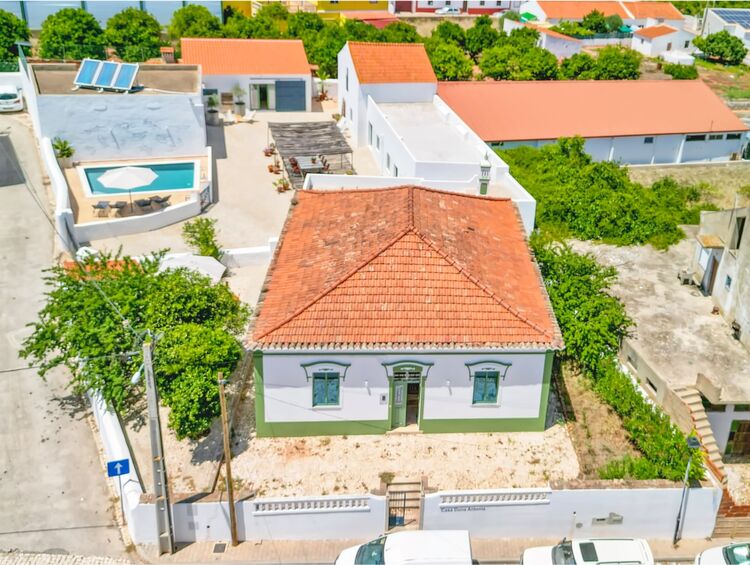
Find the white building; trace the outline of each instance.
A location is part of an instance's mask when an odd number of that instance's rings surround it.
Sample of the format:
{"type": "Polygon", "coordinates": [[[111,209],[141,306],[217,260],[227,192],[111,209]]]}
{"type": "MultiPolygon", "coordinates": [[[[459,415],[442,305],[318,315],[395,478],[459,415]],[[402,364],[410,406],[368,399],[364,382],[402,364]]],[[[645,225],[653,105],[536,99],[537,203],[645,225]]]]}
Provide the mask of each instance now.
{"type": "Polygon", "coordinates": [[[632,28],[648,27],[660,24],[666,24],[680,29],[684,28],[684,17],[670,2],[650,1],[631,1],[589,0],[573,1],[536,0],[530,0],[523,3],[519,9],[521,13],[533,14],[540,21],[554,24],[564,21],[582,21],[585,16],[595,10],[600,12],[606,16],[616,15],[620,16],[624,24],[632,28]]]}
{"type": "MultiPolygon", "coordinates": [[[[339,104],[343,118],[340,126],[350,129],[353,145],[369,147],[382,175],[402,179],[389,184],[409,183],[462,192],[512,198],[518,207],[528,233],[534,226],[535,201],[509,173],[509,168],[455,112],[436,96],[437,80],[422,44],[374,44],[349,42],[339,54],[339,104]]],[[[329,187],[333,179],[312,177],[307,186],[317,188],[329,187]]],[[[363,186],[359,177],[336,179],[343,187],[363,186]]],[[[383,186],[384,182],[370,179],[366,186],[383,186]]]]}
{"type": "Polygon", "coordinates": [[[660,57],[666,54],[675,52],[688,53],[695,51],[692,41],[695,36],[693,33],[664,24],[660,24],[655,26],[645,27],[635,31],[632,39],[631,48],[648,57],[660,57]]]}
{"type": "Polygon", "coordinates": [[[368,190],[300,191],[287,219],[257,308],[251,338],[254,355],[257,435],[280,436],[340,434],[379,434],[395,428],[410,426],[426,432],[474,432],[544,430],[553,355],[563,344],[540,274],[532,258],[516,208],[511,200],[464,195],[414,186],[368,190]]]}
{"type": "Polygon", "coordinates": [[[540,36],[536,45],[549,51],[559,59],[564,59],[581,52],[583,41],[557,32],[546,27],[538,25],[520,22],[508,19],[503,19],[503,30],[509,33],[514,29],[526,27],[536,30],[540,36]]]}
{"type": "Polygon", "coordinates": [[[249,110],[310,111],[312,103],[312,81],[310,67],[301,40],[189,38],[183,38],[181,42],[182,52],[182,63],[201,66],[205,95],[218,95],[223,107],[231,106],[235,100],[242,100],[249,110]],[[244,94],[237,96],[234,91],[239,88],[244,94]]]}
{"type": "Polygon", "coordinates": [[[561,137],[581,136],[586,139],[585,149],[595,160],[614,161],[636,164],[679,163],[710,161],[727,161],[741,158],[748,128],[702,81],[626,80],[622,81],[544,81],[440,82],[437,95],[480,137],[493,148],[508,148],[522,145],[539,146],[554,142],[561,137]]]}
{"type": "MultiPolygon", "coordinates": [[[[744,8],[709,8],[705,13],[702,34],[704,36],[724,31],[742,40],[746,48],[750,49],[750,9],[744,8]]],[[[746,64],[750,58],[746,57],[745,62],[746,64]]]]}

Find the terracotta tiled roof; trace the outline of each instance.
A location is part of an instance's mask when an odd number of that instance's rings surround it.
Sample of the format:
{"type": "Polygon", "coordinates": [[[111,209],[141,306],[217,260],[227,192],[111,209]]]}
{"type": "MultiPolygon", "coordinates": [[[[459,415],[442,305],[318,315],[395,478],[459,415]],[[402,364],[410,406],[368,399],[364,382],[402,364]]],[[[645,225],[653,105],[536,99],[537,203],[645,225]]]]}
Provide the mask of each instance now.
{"type": "Polygon", "coordinates": [[[530,254],[515,205],[509,200],[469,196],[416,187],[401,187],[388,189],[329,191],[300,191],[289,215],[266,282],[251,338],[260,348],[373,348],[436,347],[451,348],[496,347],[561,348],[562,340],[536,265],[530,254]]]}
{"type": "Polygon", "coordinates": [[[523,25],[544,34],[560,39],[568,41],[577,43],[581,43],[581,40],[561,33],[557,32],[546,27],[533,24],[529,23],[523,23],[523,25]]]}
{"type": "Polygon", "coordinates": [[[639,2],[621,2],[624,6],[636,19],[649,18],[672,20],[681,20],[685,18],[671,2],[645,1],[639,2]]]}
{"type": "Polygon", "coordinates": [[[606,16],[613,15],[618,15],[624,19],[630,17],[620,2],[614,1],[592,1],[562,0],[560,1],[539,1],[538,5],[545,14],[547,19],[560,19],[575,20],[583,18],[592,11],[597,10],[606,16]]]}
{"type": "Polygon", "coordinates": [[[657,37],[674,33],[678,31],[677,29],[671,26],[665,25],[657,25],[655,26],[645,27],[638,30],[634,32],[634,36],[635,35],[649,39],[653,39],[657,37]]]}
{"type": "Polygon", "coordinates": [[[390,83],[435,83],[437,80],[423,44],[347,42],[359,82],[363,84],[371,83],[375,84],[390,83]]]}
{"type": "Polygon", "coordinates": [[[260,75],[302,75],[310,73],[310,66],[301,40],[194,38],[181,38],[182,57],[181,62],[185,64],[200,64],[204,75],[230,75],[237,74],[260,75]]]}
{"type": "Polygon", "coordinates": [[[437,94],[485,141],[553,140],[558,138],[579,135],[587,138],[602,137],[748,131],[748,127],[700,80],[684,81],[653,80],[610,81],[560,81],[440,82],[437,94]],[[518,112],[519,107],[529,111],[518,112]]]}

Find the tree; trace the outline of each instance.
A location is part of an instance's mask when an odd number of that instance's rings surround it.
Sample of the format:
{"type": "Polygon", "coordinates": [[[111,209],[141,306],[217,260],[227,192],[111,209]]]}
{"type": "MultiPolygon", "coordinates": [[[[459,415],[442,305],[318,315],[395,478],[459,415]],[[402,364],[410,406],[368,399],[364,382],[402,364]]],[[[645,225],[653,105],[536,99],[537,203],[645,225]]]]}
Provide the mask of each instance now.
{"type": "Polygon", "coordinates": [[[233,12],[225,21],[225,23],[222,29],[222,36],[229,38],[242,38],[246,39],[255,37],[258,26],[257,21],[253,18],[247,18],[243,13],[233,12]]]}
{"type": "Polygon", "coordinates": [[[596,77],[595,69],[596,65],[595,59],[588,54],[583,53],[577,53],[570,57],[563,60],[560,66],[559,75],[561,79],[571,80],[575,79],[582,80],[590,80],[596,77]]]}
{"type": "Polygon", "coordinates": [[[514,46],[519,49],[530,49],[537,46],[540,36],[540,32],[535,29],[527,27],[513,29],[508,35],[502,34],[497,44],[509,44],[514,46]]]}
{"type": "Polygon", "coordinates": [[[381,30],[368,23],[354,19],[347,19],[343,24],[342,28],[346,36],[349,41],[381,42],[382,38],[381,30]]]}
{"type": "Polygon", "coordinates": [[[256,18],[263,20],[263,19],[274,20],[281,20],[286,21],[289,16],[289,10],[280,2],[269,2],[267,3],[263,3],[258,11],[255,15],[256,18]]]}
{"type": "Polygon", "coordinates": [[[394,43],[416,43],[420,38],[414,26],[404,22],[396,22],[387,25],[382,29],[381,34],[382,41],[394,43]]]}
{"type": "Polygon", "coordinates": [[[206,7],[195,4],[190,4],[179,9],[174,12],[168,30],[171,39],[177,40],[183,37],[222,37],[222,28],[220,20],[211,13],[206,7]]]}
{"type": "Polygon", "coordinates": [[[538,47],[533,47],[529,49],[520,49],[513,45],[506,44],[488,48],[483,52],[479,62],[479,66],[484,76],[500,80],[552,80],[557,78],[557,61],[554,55],[546,50],[538,47]]]}
{"type": "Polygon", "coordinates": [[[517,77],[513,77],[514,80],[554,80],[558,78],[558,68],[557,59],[554,54],[540,47],[533,47],[524,51],[521,59],[522,71],[517,77]]]}
{"type": "Polygon", "coordinates": [[[157,20],[149,13],[139,9],[131,7],[116,14],[108,20],[105,35],[106,42],[115,49],[118,55],[126,61],[142,61],[159,56],[161,26],[157,20]]]}
{"type": "Polygon", "coordinates": [[[453,22],[444,19],[432,32],[431,39],[441,41],[453,43],[462,48],[464,47],[466,38],[464,29],[459,25],[453,22]]]}
{"type": "Polygon", "coordinates": [[[492,21],[487,15],[482,15],[475,20],[474,25],[465,32],[465,48],[476,62],[481,53],[486,49],[492,47],[498,40],[500,36],[499,32],[492,27],[492,21]]]}
{"type": "Polygon", "coordinates": [[[219,369],[229,376],[240,356],[241,346],[237,338],[244,329],[249,313],[225,285],[212,285],[208,278],[186,269],[158,271],[163,252],[136,262],[132,258],[106,254],[92,256],[71,267],[52,267],[46,276],[47,298],[31,335],[24,342],[21,356],[40,366],[40,376],[57,366],[67,367],[71,374],[68,386],[78,395],[93,389],[119,412],[126,413],[133,408],[137,397],[143,394],[144,382],[133,384],[132,377],[142,363],[141,346],[147,329],[158,336],[155,343],[154,368],[163,401],[168,406],[177,406],[169,424],[181,435],[196,437],[206,432],[211,424],[207,415],[218,413],[218,406],[200,385],[203,379],[215,378],[219,369]],[[181,409],[188,401],[188,393],[193,412],[181,409]]]}
{"type": "Polygon", "coordinates": [[[589,30],[593,33],[605,33],[608,31],[605,17],[603,13],[597,10],[593,10],[584,17],[581,23],[583,27],[589,30]]]}
{"type": "Polygon", "coordinates": [[[640,65],[642,58],[641,54],[634,50],[618,46],[611,45],[601,49],[596,60],[595,73],[595,78],[599,80],[613,80],[638,79],[640,75],[640,65]]]}
{"type": "Polygon", "coordinates": [[[471,61],[461,48],[455,44],[448,42],[443,42],[427,50],[427,52],[438,80],[469,80],[472,76],[473,70],[473,66],[471,61]]]}
{"type": "Polygon", "coordinates": [[[319,69],[330,76],[337,76],[337,57],[339,52],[343,47],[347,41],[347,37],[343,27],[333,24],[326,24],[324,28],[319,32],[312,35],[305,43],[305,47],[309,61],[314,64],[318,65],[319,69]]]}
{"type": "Polygon", "coordinates": [[[723,64],[728,65],[739,65],[744,59],[747,54],[748,50],[744,45],[742,40],[730,34],[726,30],[703,37],[697,37],[693,39],[693,44],[710,58],[716,59],[723,64]]]}
{"type": "Polygon", "coordinates": [[[287,32],[291,37],[302,38],[307,32],[317,32],[323,29],[325,22],[318,13],[299,11],[289,15],[287,22],[287,32]]]}
{"type": "Polygon", "coordinates": [[[30,33],[28,27],[24,21],[20,19],[10,12],[0,9],[0,60],[14,60],[18,55],[15,44],[20,41],[25,42],[29,40],[30,33]]]}
{"type": "Polygon", "coordinates": [[[53,59],[62,59],[103,58],[105,42],[104,34],[96,19],[88,12],[82,9],[64,8],[46,18],[42,24],[39,40],[40,54],[42,58],[53,59]]]}
{"type": "Polygon", "coordinates": [[[609,32],[616,32],[625,24],[620,16],[616,14],[609,15],[605,19],[606,30],[609,32]]]}

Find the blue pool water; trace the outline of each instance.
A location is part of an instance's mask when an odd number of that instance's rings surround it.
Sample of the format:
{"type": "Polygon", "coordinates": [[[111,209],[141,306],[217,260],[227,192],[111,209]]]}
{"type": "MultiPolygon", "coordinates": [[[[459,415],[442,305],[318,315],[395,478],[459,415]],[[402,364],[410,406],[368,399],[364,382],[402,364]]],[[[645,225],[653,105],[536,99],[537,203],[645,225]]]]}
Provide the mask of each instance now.
{"type": "MultiPolygon", "coordinates": [[[[194,189],[195,162],[176,162],[172,163],[153,164],[146,166],[155,172],[159,176],[149,185],[133,189],[131,193],[194,189]]],[[[127,194],[128,190],[104,187],[99,181],[99,177],[109,170],[120,168],[119,167],[99,167],[85,168],[84,171],[93,195],[108,195],[127,194]]]]}

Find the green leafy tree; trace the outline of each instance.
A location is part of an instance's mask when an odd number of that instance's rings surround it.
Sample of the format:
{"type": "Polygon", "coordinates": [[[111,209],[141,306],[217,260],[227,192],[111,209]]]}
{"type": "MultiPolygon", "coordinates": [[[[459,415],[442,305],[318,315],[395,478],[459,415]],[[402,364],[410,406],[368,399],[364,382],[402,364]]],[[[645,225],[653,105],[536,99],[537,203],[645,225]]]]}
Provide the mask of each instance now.
{"type": "Polygon", "coordinates": [[[397,22],[386,25],[381,31],[381,37],[382,41],[394,43],[414,43],[419,41],[420,37],[414,26],[404,22],[397,22]]]}
{"type": "Polygon", "coordinates": [[[739,65],[744,59],[747,54],[748,50],[744,45],[742,40],[732,35],[726,30],[703,37],[697,37],[693,39],[693,44],[707,56],[710,58],[716,59],[723,64],[728,65],[739,65]]]}
{"type": "Polygon", "coordinates": [[[237,337],[244,329],[249,312],[224,285],[212,285],[208,278],[183,269],[158,272],[163,252],[136,262],[128,257],[105,254],[88,257],[82,264],[71,267],[52,267],[46,276],[47,298],[31,335],[24,342],[21,356],[40,366],[40,376],[59,366],[67,367],[71,375],[69,386],[77,395],[93,389],[118,411],[128,413],[143,393],[144,382],[133,383],[132,378],[142,363],[141,346],[147,329],[159,337],[155,345],[154,368],[163,401],[168,406],[178,406],[170,417],[170,424],[180,436],[197,437],[208,431],[210,420],[218,411],[218,405],[202,386],[203,381],[222,369],[228,377],[235,366],[242,350],[237,337]],[[193,412],[186,410],[189,402],[193,412]]]}
{"type": "Polygon", "coordinates": [[[589,80],[597,78],[595,73],[596,62],[594,58],[588,54],[583,53],[577,53],[568,58],[564,59],[560,65],[559,74],[561,79],[571,80],[575,79],[582,80],[589,80]]]}
{"type": "Polygon", "coordinates": [[[581,23],[582,26],[593,33],[605,33],[608,31],[606,19],[603,13],[597,10],[593,10],[584,17],[581,23]]]}
{"type": "Polygon", "coordinates": [[[616,14],[609,15],[605,19],[606,31],[609,32],[616,32],[625,24],[620,16],[616,14]]]}
{"type": "Polygon", "coordinates": [[[157,20],[149,13],[136,8],[130,7],[116,14],[108,20],[105,35],[106,42],[115,49],[118,55],[126,61],[142,61],[159,56],[161,26],[157,20]]]}
{"type": "Polygon", "coordinates": [[[347,19],[343,24],[342,28],[348,40],[353,41],[379,42],[383,41],[381,30],[368,23],[354,19],[347,19]]]}
{"type": "Polygon", "coordinates": [[[506,35],[502,33],[498,44],[509,44],[514,46],[519,49],[530,49],[537,46],[540,36],[540,32],[535,29],[527,27],[520,28],[516,28],[506,35]]]}
{"type": "MultiPolygon", "coordinates": [[[[706,3],[698,2],[694,0],[678,0],[671,3],[684,15],[702,16],[706,7],[706,3]]],[[[750,1],[744,0],[712,0],[710,6],[712,8],[750,8],[750,1]]]]}
{"type": "Polygon", "coordinates": [[[46,18],[42,24],[39,40],[39,50],[41,58],[54,59],[62,59],[103,58],[105,41],[104,33],[94,16],[82,9],[70,8],[64,8],[46,18]]]}
{"type": "Polygon", "coordinates": [[[479,62],[479,66],[484,76],[500,80],[552,80],[557,78],[558,71],[557,60],[555,56],[547,50],[537,47],[520,49],[512,45],[501,45],[487,49],[483,52],[479,62]]]}
{"type": "Polygon", "coordinates": [[[516,11],[512,10],[508,10],[503,14],[503,18],[512,21],[521,21],[521,14],[516,11]]]}
{"type": "Polygon", "coordinates": [[[289,10],[280,2],[269,2],[267,3],[263,3],[258,11],[254,16],[259,19],[279,20],[286,21],[289,16],[289,10]]]}
{"type": "Polygon", "coordinates": [[[235,12],[226,19],[222,31],[222,36],[229,38],[235,38],[246,39],[256,37],[258,30],[258,21],[254,18],[249,18],[241,13],[235,12]]]}
{"type": "Polygon", "coordinates": [[[557,24],[550,27],[551,30],[566,35],[576,37],[584,37],[592,35],[592,31],[577,22],[562,21],[557,24]]]}
{"type": "Polygon", "coordinates": [[[323,29],[325,22],[318,13],[299,11],[289,15],[287,22],[288,26],[287,31],[290,36],[296,38],[302,38],[308,33],[318,32],[323,29]]]}
{"type": "Polygon", "coordinates": [[[459,25],[453,22],[446,20],[442,20],[431,33],[431,40],[453,43],[464,49],[466,39],[464,29],[459,25]]]}
{"type": "Polygon", "coordinates": [[[601,49],[596,60],[595,74],[595,78],[599,80],[634,80],[640,78],[640,66],[642,59],[642,55],[637,51],[619,46],[612,45],[601,49]]]}
{"type": "Polygon", "coordinates": [[[427,52],[438,80],[454,81],[455,80],[468,80],[472,77],[473,71],[473,66],[472,62],[462,49],[458,45],[448,42],[442,42],[428,49],[427,52]]]}
{"type": "Polygon", "coordinates": [[[477,18],[472,27],[465,32],[465,48],[474,60],[476,61],[484,50],[493,46],[498,41],[500,36],[499,32],[492,27],[492,21],[487,15],[482,15],[477,18]]]}
{"type": "Polygon", "coordinates": [[[194,4],[190,4],[179,9],[174,12],[168,29],[170,37],[175,41],[184,37],[223,37],[222,28],[220,20],[209,11],[206,7],[194,4]]]}
{"type": "Polygon", "coordinates": [[[216,233],[216,219],[212,218],[201,217],[188,221],[183,225],[182,232],[184,240],[200,255],[213,257],[217,259],[221,258],[222,252],[217,242],[216,233]]]}
{"type": "Polygon", "coordinates": [[[25,42],[29,40],[30,33],[28,27],[24,21],[20,19],[10,12],[0,9],[0,60],[13,60],[17,57],[16,42],[20,41],[25,42]]]}
{"type": "Polygon", "coordinates": [[[305,47],[308,58],[311,63],[318,65],[319,69],[330,76],[337,76],[337,57],[339,52],[343,47],[348,39],[343,27],[333,24],[327,24],[322,30],[305,41],[305,47]]]}
{"type": "Polygon", "coordinates": [[[695,65],[665,64],[663,68],[663,71],[674,79],[679,80],[692,80],[698,78],[698,72],[695,65]]]}

